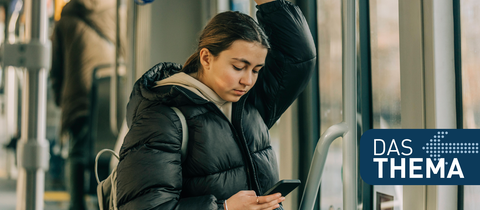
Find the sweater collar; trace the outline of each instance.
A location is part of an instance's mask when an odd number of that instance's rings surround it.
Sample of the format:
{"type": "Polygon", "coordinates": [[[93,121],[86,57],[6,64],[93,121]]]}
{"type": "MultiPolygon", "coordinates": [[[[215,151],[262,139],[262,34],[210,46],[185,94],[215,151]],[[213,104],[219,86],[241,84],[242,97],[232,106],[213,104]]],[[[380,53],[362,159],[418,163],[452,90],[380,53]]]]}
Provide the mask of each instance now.
{"type": "Polygon", "coordinates": [[[175,85],[183,87],[193,92],[206,100],[210,101],[214,103],[220,107],[224,105],[229,102],[224,100],[214,91],[203,83],[198,80],[191,75],[187,74],[183,72],[179,72],[165,79],[156,82],[156,87],[170,85],[175,85]]]}

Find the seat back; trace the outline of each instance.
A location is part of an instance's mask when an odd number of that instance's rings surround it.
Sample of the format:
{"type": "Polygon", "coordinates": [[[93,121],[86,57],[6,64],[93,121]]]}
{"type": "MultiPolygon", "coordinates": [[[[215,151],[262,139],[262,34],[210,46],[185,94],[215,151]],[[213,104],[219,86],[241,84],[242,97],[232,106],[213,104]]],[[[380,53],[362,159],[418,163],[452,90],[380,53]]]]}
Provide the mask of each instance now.
{"type": "MultiPolygon", "coordinates": [[[[125,75],[125,66],[123,65],[119,67],[119,72],[117,75],[117,80],[116,115],[114,120],[111,119],[112,109],[111,103],[112,97],[112,73],[115,69],[113,64],[104,64],[96,67],[92,73],[92,84],[90,92],[89,123],[89,145],[90,151],[88,152],[89,162],[88,168],[90,173],[89,187],[88,192],[94,194],[96,189],[96,185],[93,170],[95,156],[101,149],[114,149],[122,123],[125,117],[127,99],[125,91],[127,80],[125,75]]],[[[98,161],[99,167],[98,172],[99,176],[104,177],[108,176],[111,170],[109,166],[110,160],[110,156],[102,156],[98,161]]]]}

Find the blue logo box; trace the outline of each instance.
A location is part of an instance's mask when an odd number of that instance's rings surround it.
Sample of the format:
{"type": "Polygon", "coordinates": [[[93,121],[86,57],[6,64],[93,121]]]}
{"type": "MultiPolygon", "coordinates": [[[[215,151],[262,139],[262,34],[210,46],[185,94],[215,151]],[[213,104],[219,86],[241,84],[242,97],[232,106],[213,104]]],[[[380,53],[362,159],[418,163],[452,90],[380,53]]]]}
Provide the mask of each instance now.
{"type": "Polygon", "coordinates": [[[364,181],[372,185],[480,185],[480,129],[372,129],[363,134],[360,141],[360,174],[364,181]]]}

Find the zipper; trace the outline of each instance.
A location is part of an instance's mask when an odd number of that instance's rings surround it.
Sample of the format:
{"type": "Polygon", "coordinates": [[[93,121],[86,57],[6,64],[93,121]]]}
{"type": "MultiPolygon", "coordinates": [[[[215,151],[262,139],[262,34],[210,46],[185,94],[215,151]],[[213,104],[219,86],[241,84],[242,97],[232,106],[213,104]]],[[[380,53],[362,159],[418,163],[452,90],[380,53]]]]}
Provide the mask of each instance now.
{"type": "MultiPolygon", "coordinates": [[[[227,117],[225,115],[213,102],[209,102],[208,105],[213,109],[215,113],[223,117],[229,124],[233,132],[236,139],[237,145],[239,146],[241,153],[242,151],[244,161],[246,165],[245,167],[246,169],[248,185],[250,189],[254,189],[256,191],[256,187],[252,181],[253,180],[251,176],[252,172],[251,171],[251,161],[247,147],[243,140],[239,135],[239,133],[232,122],[229,121],[227,117]]],[[[233,115],[232,117],[232,121],[233,121],[233,115]]]]}
{"type": "MultiPolygon", "coordinates": [[[[249,95],[247,95],[238,102],[240,103],[235,104],[234,108],[232,104],[232,110],[234,110],[234,115],[232,117],[232,121],[238,123],[238,127],[241,132],[239,133],[240,135],[240,140],[242,140],[242,144],[240,144],[244,147],[244,151],[246,155],[249,165],[249,170],[251,170],[250,174],[250,179],[253,180],[253,189],[256,193],[257,195],[261,195],[260,190],[259,184],[257,178],[255,169],[252,158],[251,158],[250,154],[245,137],[243,134],[242,124],[242,118],[243,108],[245,104],[247,96],[249,95]],[[235,111],[236,110],[238,105],[240,105],[240,107],[239,111],[235,111]],[[234,117],[240,119],[237,121],[233,121],[234,117]]],[[[234,126],[235,128],[235,123],[234,126]]]]}
{"type": "MultiPolygon", "coordinates": [[[[235,115],[232,115],[232,122],[230,122],[223,112],[212,102],[208,102],[208,106],[212,106],[213,111],[220,115],[226,120],[228,121],[230,126],[234,133],[240,148],[240,149],[244,156],[243,158],[247,165],[246,167],[248,180],[250,188],[254,190],[258,196],[260,194],[258,181],[256,178],[256,174],[252,159],[250,155],[250,152],[247,145],[243,132],[237,132],[242,131],[241,124],[241,111],[237,113],[237,112],[233,111],[235,115]],[[235,126],[237,123],[233,123],[235,118],[239,119],[238,124],[239,125],[235,126]]],[[[232,104],[232,110],[236,110],[233,108],[234,104],[232,104]]],[[[243,108],[243,103],[242,106],[243,108]]]]}
{"type": "MultiPolygon", "coordinates": [[[[254,190],[258,196],[259,194],[259,186],[258,181],[256,178],[256,174],[250,154],[243,132],[238,132],[234,124],[234,119],[238,118],[239,120],[238,128],[242,131],[241,127],[241,119],[242,121],[241,115],[243,110],[242,109],[237,113],[234,108],[239,103],[232,103],[232,111],[233,113],[231,122],[225,115],[213,102],[205,100],[204,102],[198,104],[210,106],[215,113],[224,118],[228,122],[240,148],[240,149],[243,154],[243,158],[246,165],[247,180],[249,188],[254,190]]],[[[174,88],[180,92],[192,101],[197,101],[192,98],[186,93],[178,87],[176,85],[174,88]]],[[[243,107],[246,100],[246,96],[245,98],[240,99],[241,107],[243,107]]]]}

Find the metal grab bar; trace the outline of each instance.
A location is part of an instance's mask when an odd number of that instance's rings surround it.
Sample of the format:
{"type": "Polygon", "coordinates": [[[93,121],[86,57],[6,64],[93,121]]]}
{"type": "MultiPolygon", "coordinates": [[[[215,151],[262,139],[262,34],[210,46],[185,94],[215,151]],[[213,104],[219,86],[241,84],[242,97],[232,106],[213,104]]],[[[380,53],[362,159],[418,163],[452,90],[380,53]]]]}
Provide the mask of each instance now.
{"type": "Polygon", "coordinates": [[[110,110],[109,108],[110,114],[110,128],[112,132],[115,136],[118,135],[117,115],[117,92],[118,94],[117,87],[118,87],[116,67],[114,67],[114,71],[112,71],[111,81],[110,96],[110,110]]]}
{"type": "Polygon", "coordinates": [[[344,170],[343,177],[343,209],[348,210],[352,210],[357,209],[357,137],[357,94],[356,90],[357,84],[356,53],[356,23],[355,0],[342,0],[342,42],[343,100],[343,122],[330,127],[320,138],[315,150],[301,203],[299,209],[302,210],[313,210],[317,195],[320,186],[322,174],[330,144],[338,137],[343,136],[343,166],[344,170]]]}
{"type": "Polygon", "coordinates": [[[123,93],[119,93],[118,88],[119,90],[119,83],[118,79],[120,62],[121,64],[120,57],[121,44],[120,35],[121,32],[120,27],[120,11],[122,0],[116,0],[116,25],[115,48],[115,63],[114,70],[112,73],[111,81],[110,98],[110,121],[111,129],[114,135],[117,136],[119,131],[117,115],[118,111],[118,98],[119,98],[118,94],[125,94],[123,93]]]}
{"type": "Polygon", "coordinates": [[[16,29],[16,22],[17,22],[20,15],[20,13],[23,7],[23,2],[22,0],[18,0],[15,5],[9,20],[8,25],[8,30],[7,37],[5,37],[5,42],[11,43],[11,44],[15,43],[16,39],[15,33],[16,29]]]}
{"type": "MultiPolygon", "coordinates": [[[[20,135],[19,133],[20,121],[18,112],[18,108],[19,86],[21,83],[19,79],[23,75],[18,75],[17,71],[15,67],[1,66],[5,72],[4,84],[5,90],[5,110],[6,116],[7,133],[9,138],[16,135],[20,135]]],[[[18,0],[13,7],[10,17],[7,19],[6,24],[5,38],[3,44],[3,49],[6,44],[11,44],[15,43],[16,39],[15,33],[18,19],[21,11],[23,7],[23,0],[18,0]]],[[[5,61],[4,54],[2,51],[1,59],[4,64],[5,61]]],[[[8,9],[10,5],[5,8],[8,9]]],[[[4,51],[4,49],[0,50],[4,51]]]]}
{"type": "MultiPolygon", "coordinates": [[[[49,65],[50,45],[47,34],[48,25],[47,16],[47,4],[46,0],[27,0],[24,5],[27,16],[25,24],[27,44],[21,45],[10,45],[8,49],[14,49],[20,46],[25,46],[28,52],[36,55],[40,59],[24,63],[21,62],[9,61],[8,65],[28,67],[23,70],[24,82],[22,91],[22,118],[21,137],[18,143],[18,151],[17,156],[20,169],[17,184],[17,200],[16,209],[38,210],[43,209],[45,173],[48,169],[49,159],[49,144],[46,138],[46,108],[47,80],[49,65]]],[[[14,55],[11,60],[17,60],[14,55]]],[[[22,54],[19,57],[25,56],[29,54],[22,54]]],[[[23,53],[26,50],[18,50],[23,53]]]]}
{"type": "Polygon", "coordinates": [[[304,192],[301,203],[299,209],[313,209],[321,181],[321,178],[326,160],[329,148],[332,142],[339,137],[343,136],[348,129],[345,123],[339,123],[328,128],[322,135],[319,140],[317,144],[311,164],[304,192]]]}

